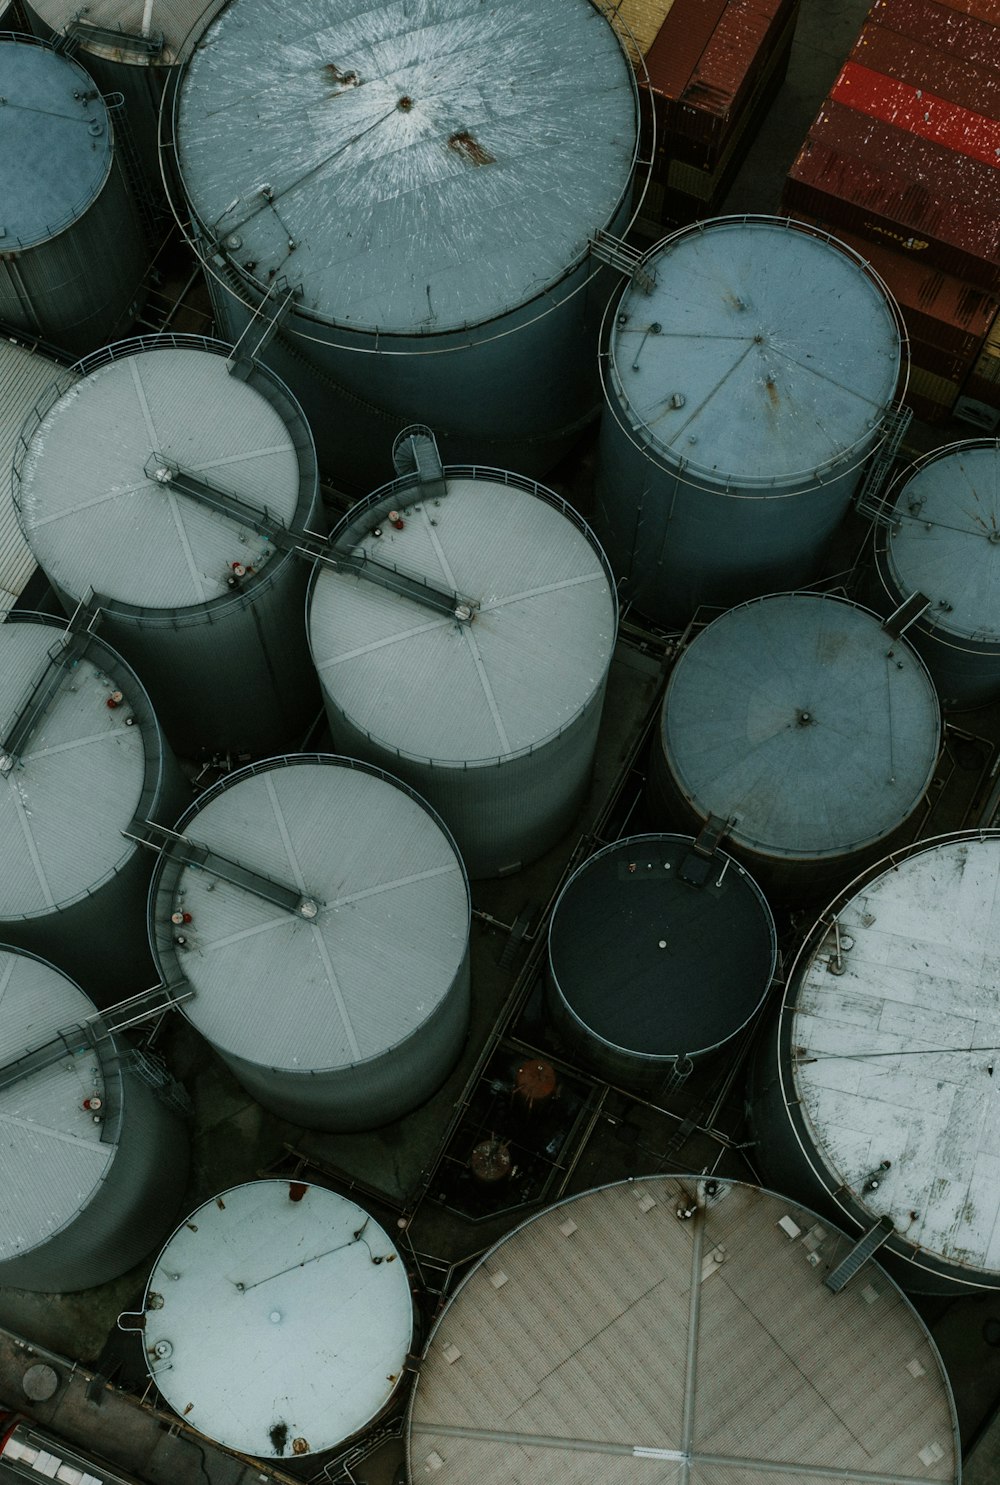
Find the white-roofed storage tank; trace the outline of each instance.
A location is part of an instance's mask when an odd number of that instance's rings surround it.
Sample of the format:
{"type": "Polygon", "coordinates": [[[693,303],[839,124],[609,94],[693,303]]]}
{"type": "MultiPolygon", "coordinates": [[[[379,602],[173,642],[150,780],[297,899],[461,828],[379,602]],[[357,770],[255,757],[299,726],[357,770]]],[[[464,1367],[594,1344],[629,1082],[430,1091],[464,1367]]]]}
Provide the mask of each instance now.
{"type": "Polygon", "coordinates": [[[413,1337],[413,1306],[407,1269],[389,1236],[365,1209],[321,1186],[294,1181],[261,1179],[228,1189],[197,1208],[166,1243],[152,1271],[145,1294],[143,1343],[151,1376],[169,1405],[199,1432],[240,1453],[270,1459],[310,1455],[341,1445],[379,1416],[398,1391],[413,1337]]]}
{"type": "Polygon", "coordinates": [[[70,979],[36,956],[0,944],[0,1172],[6,1197],[0,1204],[0,1283],[24,1289],[63,1294],[103,1283],[127,1271],[162,1240],[174,1222],[187,1177],[188,1145],[186,1126],[150,1080],[152,1065],[133,1056],[125,1039],[109,1034],[91,1001],[70,979]]]}
{"type": "Polygon", "coordinates": [[[934,774],[941,742],[941,715],[931,679],[917,654],[873,613],[847,600],[814,593],[776,594],[741,605],[713,621],[685,649],[671,674],[651,755],[648,796],[659,824],[684,824],[698,833],[707,827],[760,878],[766,891],[786,899],[830,892],[891,844],[922,802],[934,774]]]}
{"type": "Polygon", "coordinates": [[[75,355],[84,355],[129,330],[136,314],[146,266],[140,229],[116,149],[112,116],[93,80],[78,62],[31,36],[0,33],[0,94],[5,98],[0,120],[0,322],[39,337],[75,355]]]}
{"type": "Polygon", "coordinates": [[[167,735],[180,753],[227,750],[257,754],[299,743],[320,706],[301,613],[309,569],[281,534],[311,528],[321,517],[315,449],[301,410],[280,381],[265,367],[231,358],[229,346],[195,337],[160,336],[123,342],[80,364],[78,380],[56,383],[26,425],[15,465],[15,500],[29,545],[69,613],[83,600],[101,609],[101,631],[133,665],[147,687],[167,735]]]}
{"type": "Polygon", "coordinates": [[[145,901],[154,860],[135,840],[147,820],[171,823],[191,795],[138,678],[117,653],[84,628],[66,626],[50,616],[14,612],[0,626],[0,939],[52,959],[101,1004],[147,989],[155,981],[145,928],[145,901]]]}
{"type": "Polygon", "coordinates": [[[428,1098],[450,1072],[464,1041],[469,1015],[469,893],[465,872],[453,841],[436,816],[412,791],[365,764],[329,755],[292,755],[231,774],[199,799],[178,823],[177,834],[158,863],[150,894],[150,937],[161,974],[168,983],[187,983],[195,992],[182,1011],[256,1099],[274,1112],[308,1127],[334,1130],[372,1128],[399,1117],[428,1098]]]}
{"type": "Polygon", "coordinates": [[[905,1288],[928,1293],[964,1293],[1000,1288],[1000,1122],[995,1071],[1000,1035],[996,966],[1000,945],[1000,833],[976,831],[925,841],[879,864],[828,906],[809,934],[792,969],[779,1011],[758,1048],[750,1096],[757,1160],[769,1179],[834,1216],[847,1230],[860,1235],[885,1221],[890,1234],[879,1257],[905,1288]]]}
{"type": "Polygon", "coordinates": [[[340,751],[371,760],[408,781],[440,814],[454,834],[471,877],[490,877],[542,856],[571,826],[589,782],[617,623],[617,598],[605,557],[589,528],[568,504],[537,484],[506,472],[440,465],[425,433],[408,434],[400,447],[422,461],[422,467],[377,491],[348,514],[332,534],[328,556],[318,562],[311,582],[308,621],[311,646],[335,743],[340,751]]]}
{"type": "Polygon", "coordinates": [[[614,1083],[661,1092],[670,1075],[718,1049],[738,1033],[762,1005],[776,968],[777,948],[774,920],[762,893],[744,869],[722,850],[700,848],[692,838],[676,835],[637,835],[620,840],[596,852],[575,871],[559,895],[549,924],[548,1007],[562,1039],[587,1065],[614,1083]]]}
{"type": "Polygon", "coordinates": [[[294,389],[315,428],[322,464],[334,478],[366,491],[389,476],[387,441],[401,424],[420,418],[437,428],[449,460],[473,460],[538,474],[554,463],[595,411],[600,399],[592,351],[610,282],[589,253],[590,236],[606,229],[622,234],[627,223],[638,140],[637,85],[625,49],[605,14],[588,0],[518,0],[492,8],[471,0],[427,0],[412,11],[381,0],[233,0],[212,24],[181,77],[172,132],[179,173],[209,276],[218,323],[235,342],[259,307],[288,309],[265,357],[294,389]]]}
{"type": "Polygon", "coordinates": [[[685,1480],[703,1485],[774,1485],[835,1479],[909,1485],[923,1480],[959,1485],[962,1451],[949,1380],[930,1334],[905,1297],[877,1266],[869,1265],[840,1293],[827,1288],[852,1242],[802,1206],[750,1186],[713,1178],[657,1175],[586,1192],[529,1218],[473,1266],[434,1325],[408,1407],[406,1437],[409,1480],[434,1479],[441,1485],[518,1485],[525,1480],[653,1485],[685,1480]]]}
{"type": "Polygon", "coordinates": [[[981,439],[952,444],[926,455],[903,473],[887,502],[885,516],[873,529],[879,602],[895,607],[919,593],[928,603],[907,630],[907,637],[926,662],[946,709],[960,709],[988,704],[1000,697],[1000,439],[981,439]]]}
{"type": "Polygon", "coordinates": [[[11,338],[0,336],[0,617],[18,600],[36,569],[35,560],[25,542],[11,497],[11,471],[21,429],[32,407],[64,368],[48,356],[11,338]]]}
{"type": "Polygon", "coordinates": [[[884,437],[883,419],[898,388],[902,359],[900,314],[884,285],[861,258],[819,230],[775,217],[723,218],[681,230],[649,250],[618,304],[607,312],[601,364],[605,395],[596,474],[596,527],[625,593],[644,614],[661,623],[682,627],[701,605],[724,607],[778,589],[801,586],[816,577],[831,538],[846,511],[864,461],[884,437]]]}

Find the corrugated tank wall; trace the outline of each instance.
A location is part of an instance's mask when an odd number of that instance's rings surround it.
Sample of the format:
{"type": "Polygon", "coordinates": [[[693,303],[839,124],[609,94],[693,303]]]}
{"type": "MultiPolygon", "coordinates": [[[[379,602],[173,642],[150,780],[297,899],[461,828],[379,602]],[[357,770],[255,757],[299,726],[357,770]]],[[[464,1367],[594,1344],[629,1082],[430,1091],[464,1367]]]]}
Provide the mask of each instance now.
{"type": "Polygon", "coordinates": [[[39,352],[30,349],[4,337],[0,342],[0,617],[15,603],[37,566],[22,534],[15,508],[10,496],[10,475],[19,434],[31,408],[63,370],[60,365],[39,352]]]}

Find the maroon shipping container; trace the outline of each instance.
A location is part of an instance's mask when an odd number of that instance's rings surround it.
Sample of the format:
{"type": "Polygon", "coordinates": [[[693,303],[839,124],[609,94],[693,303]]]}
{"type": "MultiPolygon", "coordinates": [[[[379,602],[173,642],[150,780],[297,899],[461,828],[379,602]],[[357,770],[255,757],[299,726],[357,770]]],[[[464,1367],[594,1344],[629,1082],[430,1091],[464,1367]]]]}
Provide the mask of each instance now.
{"type": "Polygon", "coordinates": [[[1000,6],[979,6],[980,11],[993,11],[992,15],[981,17],[951,8],[942,0],[876,0],[867,18],[869,22],[921,41],[927,45],[973,64],[990,68],[996,66],[997,50],[996,26],[1000,24],[1000,6]]]}
{"type": "MultiPolygon", "coordinates": [[[[917,101],[944,100],[994,120],[1000,120],[1000,71],[976,65],[879,26],[865,24],[850,55],[850,61],[861,65],[875,73],[908,85],[924,95],[917,101]]],[[[996,40],[1000,47],[1000,32],[996,40]]]]}
{"type": "Polygon", "coordinates": [[[806,213],[830,225],[918,256],[949,273],[991,292],[1000,291],[1000,216],[997,211],[1000,171],[991,165],[828,100],[814,122],[785,182],[784,207],[791,215],[806,213]]]}

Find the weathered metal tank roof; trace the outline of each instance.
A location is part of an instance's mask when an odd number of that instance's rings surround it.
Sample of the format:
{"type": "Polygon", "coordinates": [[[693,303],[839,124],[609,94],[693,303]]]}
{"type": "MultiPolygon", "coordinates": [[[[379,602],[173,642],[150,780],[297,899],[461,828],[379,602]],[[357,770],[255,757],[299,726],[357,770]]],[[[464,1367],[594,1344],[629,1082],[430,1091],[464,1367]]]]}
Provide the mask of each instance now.
{"type": "Polygon", "coordinates": [[[1000,942],[1000,835],[943,839],[892,865],[868,882],[837,913],[839,949],[831,932],[805,962],[793,993],[795,1058],[784,1076],[811,1138],[806,1152],[832,1193],[840,1188],[871,1214],[872,1225],[886,1212],[894,1218],[898,1242],[914,1245],[914,1260],[941,1258],[996,1286],[1000,1273],[1000,1112],[994,1068],[1000,1044],[1000,1011],[996,988],[997,946],[1000,942]]]}
{"type": "Polygon", "coordinates": [[[433,1478],[441,1485],[507,1485],[541,1479],[575,1485],[666,1485],[683,1479],[702,1485],[777,1485],[831,1478],[894,1485],[960,1480],[960,1446],[949,1381],[925,1325],[889,1278],[872,1264],[840,1295],[827,1290],[823,1278],[853,1244],[806,1209],[753,1187],[694,1177],[647,1177],[577,1196],[531,1218],[492,1249],[465,1279],[432,1329],[406,1419],[409,1479],[433,1478]]]}
{"type": "Polygon", "coordinates": [[[270,1179],[242,1184],[207,1201],[179,1226],[158,1257],[147,1287],[144,1343],[157,1386],[171,1407],[201,1433],[258,1458],[293,1457],[331,1448],[358,1431],[377,1414],[396,1389],[411,1342],[413,1317],[408,1274],[390,1238],[370,1214],[353,1202],[320,1186],[270,1179]]]}
{"type": "MultiPolygon", "coordinates": [[[[103,670],[110,653],[99,643],[89,650],[62,682],[10,769],[0,766],[0,915],[9,919],[36,916],[66,906],[94,890],[134,853],[136,846],[121,833],[131,827],[147,783],[147,747],[155,755],[159,745],[141,722],[128,725],[139,684],[123,664],[116,679],[103,670]],[[113,691],[124,691],[122,704],[108,707],[113,691]]],[[[50,653],[61,653],[64,633],[58,624],[8,621],[0,625],[0,742],[6,739],[47,667],[50,653]]]]}
{"type": "MultiPolygon", "coordinates": [[[[101,1063],[92,1046],[85,1045],[43,1069],[0,1088],[0,1182],[6,1195],[0,1206],[0,1262],[23,1255],[56,1234],[80,1214],[104,1180],[118,1148],[104,1124],[95,1122],[93,1111],[83,1108],[84,1101],[97,1096],[107,1108],[109,1095],[101,1063]]],[[[30,955],[0,946],[0,1066],[6,1067],[27,1052],[37,1050],[95,1013],[94,1004],[77,986],[50,965],[30,955]]]]}
{"type": "Polygon", "coordinates": [[[425,804],[375,770],[328,756],[305,756],[243,771],[209,793],[180,825],[185,836],[261,875],[304,893],[319,909],[307,918],[201,868],[169,869],[153,890],[152,913],[164,922],[175,909],[191,915],[186,947],[174,950],[176,971],[193,985],[197,995],[182,1008],[199,1032],[222,1051],[267,1067],[307,1072],[347,1068],[391,1050],[437,1013],[466,955],[470,908],[465,871],[451,839],[425,804]]]}
{"type": "Polygon", "coordinates": [[[310,609],[310,635],[313,657],[322,682],[339,710],[383,745],[411,757],[457,763],[494,761],[537,746],[572,722],[603,684],[616,637],[616,606],[606,562],[589,529],[526,483],[447,474],[447,495],[439,501],[421,499],[412,491],[399,493],[405,524],[401,531],[384,521],[380,538],[369,533],[353,548],[478,604],[473,621],[464,625],[345,571],[318,568],[310,609]]]}
{"type": "Polygon", "coordinates": [[[258,573],[275,552],[266,538],[158,482],[151,472],[155,455],[200,475],[205,481],[291,524],[300,498],[300,474],[291,431],[278,411],[251,385],[228,372],[224,355],[190,346],[167,346],[130,351],[99,366],[55,400],[32,436],[16,490],[22,526],[36,558],[51,579],[72,596],[81,597],[91,589],[115,601],[151,609],[183,609],[227,595],[234,561],[258,573]]]}
{"type": "Polygon", "coordinates": [[[45,45],[24,38],[0,40],[0,95],[5,99],[0,115],[0,244],[4,251],[29,248],[54,236],[82,215],[102,189],[112,163],[112,132],[107,108],[91,79],[80,65],[45,45]]]}
{"type": "Polygon", "coordinates": [[[862,848],[899,826],[919,803],[933,775],[940,743],[940,713],[933,685],[921,661],[904,641],[891,639],[876,616],[851,603],[818,594],[777,594],[736,607],[709,625],[689,646],[676,665],[667,690],[661,721],[662,746],[676,781],[701,814],[736,820],[728,836],[733,842],[775,856],[822,857],[862,848]]]}
{"type": "Polygon", "coordinates": [[[76,0],[30,0],[31,9],[54,32],[66,35],[75,22],[83,22],[73,30],[83,49],[120,62],[137,65],[172,65],[187,59],[205,27],[222,6],[225,0],[89,0],[84,7],[76,0]],[[116,46],[107,32],[122,32],[125,39],[122,45],[116,46]],[[144,46],[128,45],[131,38],[145,42],[144,46]]]}
{"type": "Polygon", "coordinates": [[[24,540],[11,497],[11,470],[19,434],[29,411],[61,371],[59,365],[43,355],[5,337],[0,339],[0,616],[18,599],[36,566],[34,558],[24,540]]]}
{"type": "Polygon", "coordinates": [[[895,504],[894,516],[901,524],[889,532],[886,549],[889,571],[903,596],[920,591],[932,601],[924,619],[937,629],[963,637],[1000,642],[1000,440],[991,440],[951,446],[932,455],[905,483],[895,504]]]}
{"type": "Polygon", "coordinates": [[[895,393],[901,358],[899,327],[886,296],[859,259],[824,236],[775,218],[732,219],[700,224],[675,235],[646,254],[645,268],[657,281],[649,294],[636,280],[624,292],[609,340],[614,386],[624,418],[636,437],[672,468],[682,464],[692,479],[716,486],[775,488],[804,481],[840,462],[867,439],[895,393]]]}
{"type": "Polygon", "coordinates": [[[736,1033],[759,1007],[770,984],[776,960],[775,930],[771,912],[751,877],[727,855],[697,856],[692,838],[673,835],[647,835],[628,838],[597,852],[574,873],[559,897],[549,927],[549,952],[552,975],[568,1006],[588,1031],[611,1046],[655,1058],[707,1051],[736,1033]]]}
{"type": "Polygon", "coordinates": [[[424,335],[491,319],[543,293],[586,253],[589,234],[608,225],[627,187],[636,145],[634,85],[629,65],[611,26],[589,0],[520,0],[489,8],[474,0],[424,0],[415,8],[384,0],[234,0],[212,26],[190,64],[179,103],[177,138],[182,175],[190,202],[230,256],[266,287],[276,272],[303,291],[297,308],[351,327],[424,335]]]}

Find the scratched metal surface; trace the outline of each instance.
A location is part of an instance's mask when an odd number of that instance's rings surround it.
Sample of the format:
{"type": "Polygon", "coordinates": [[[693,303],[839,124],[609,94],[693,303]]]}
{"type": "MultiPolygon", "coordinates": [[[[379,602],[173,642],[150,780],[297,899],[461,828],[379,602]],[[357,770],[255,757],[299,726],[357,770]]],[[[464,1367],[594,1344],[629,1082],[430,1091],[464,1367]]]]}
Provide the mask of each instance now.
{"type": "Polygon", "coordinates": [[[82,50],[122,62],[137,65],[170,65],[186,59],[202,30],[221,7],[222,0],[92,0],[83,8],[77,0],[36,0],[30,5],[24,5],[30,25],[36,17],[43,29],[64,35],[78,17],[88,26],[123,32],[128,37],[162,37],[162,49],[152,56],[132,50],[102,44],[81,33],[82,50]]]}

